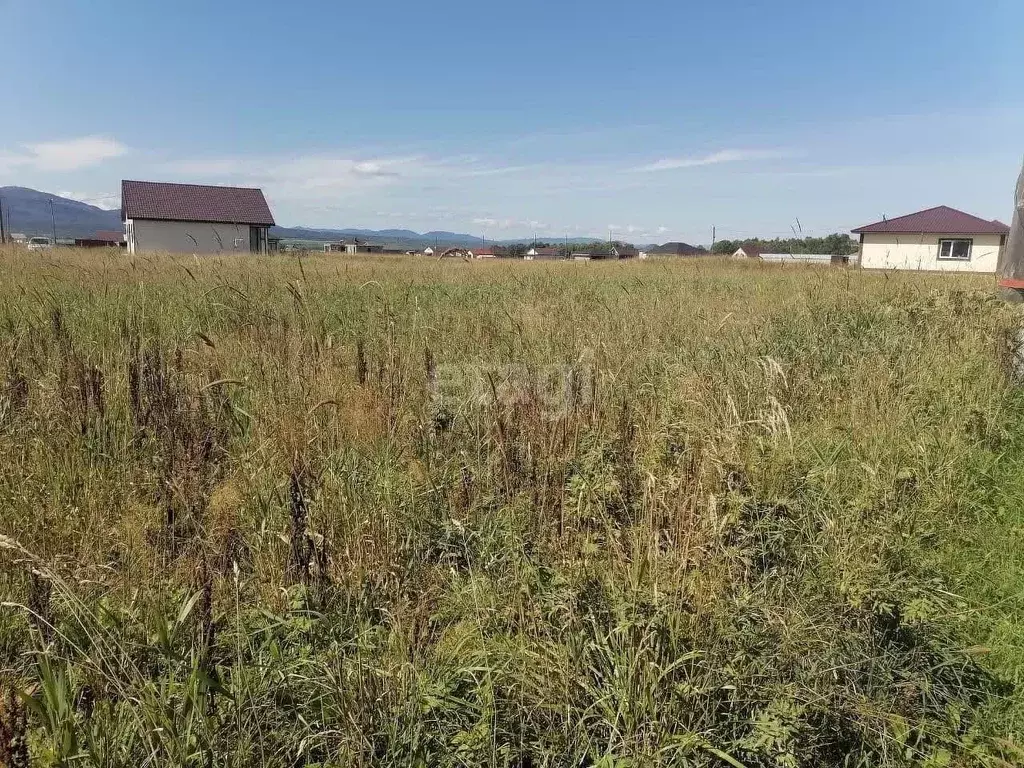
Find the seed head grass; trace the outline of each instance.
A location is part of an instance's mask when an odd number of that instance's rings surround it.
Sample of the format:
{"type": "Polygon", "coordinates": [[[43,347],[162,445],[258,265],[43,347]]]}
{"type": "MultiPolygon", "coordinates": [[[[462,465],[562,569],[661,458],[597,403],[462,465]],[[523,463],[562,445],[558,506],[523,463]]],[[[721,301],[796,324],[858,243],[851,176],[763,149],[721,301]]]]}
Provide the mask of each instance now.
{"type": "Polygon", "coordinates": [[[1024,763],[1024,401],[1013,373],[1021,314],[995,297],[992,278],[679,259],[624,263],[475,262],[372,256],[212,257],[0,250],[0,730],[0,764],[111,766],[746,766],[1004,766],[1024,763]]]}

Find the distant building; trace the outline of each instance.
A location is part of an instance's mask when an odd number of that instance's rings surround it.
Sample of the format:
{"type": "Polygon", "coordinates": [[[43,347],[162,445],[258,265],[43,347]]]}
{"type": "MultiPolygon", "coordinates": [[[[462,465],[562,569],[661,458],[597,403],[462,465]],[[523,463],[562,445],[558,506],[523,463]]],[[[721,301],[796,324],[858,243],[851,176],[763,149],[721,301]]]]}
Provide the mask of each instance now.
{"type": "Polygon", "coordinates": [[[947,206],[939,206],[915,213],[874,223],[851,230],[860,236],[859,260],[862,267],[880,269],[954,271],[995,273],[1010,227],[997,220],[986,220],[947,206]]]}
{"type": "Polygon", "coordinates": [[[557,259],[561,258],[561,250],[556,247],[538,247],[534,246],[527,251],[525,258],[530,260],[537,259],[557,259]]]}
{"type": "Polygon", "coordinates": [[[610,253],[611,258],[625,259],[638,257],[638,250],[631,246],[624,245],[622,246],[613,246],[610,253]]]}
{"type": "Polygon", "coordinates": [[[757,259],[763,262],[780,263],[841,264],[846,264],[849,260],[848,256],[825,254],[788,253],[770,253],[763,250],[760,246],[750,245],[744,245],[737,249],[730,257],[736,259],[757,259]]]}
{"type": "Polygon", "coordinates": [[[27,235],[20,233],[13,233],[8,236],[13,244],[25,244],[28,239],[27,235]]]}
{"type": "Polygon", "coordinates": [[[474,258],[480,259],[491,258],[496,258],[498,255],[493,249],[486,247],[476,248],[469,250],[470,255],[474,258]]]}
{"type": "Polygon", "coordinates": [[[126,180],[122,182],[122,216],[128,253],[158,251],[204,253],[235,252],[267,253],[269,249],[269,229],[275,222],[261,189],[165,183],[126,180]]]}
{"type": "Polygon", "coordinates": [[[74,242],[75,246],[80,247],[118,247],[124,245],[124,237],[122,233],[113,231],[100,231],[95,233],[93,237],[89,238],[76,238],[74,242]]]}
{"type": "Polygon", "coordinates": [[[844,256],[828,254],[777,253],[761,253],[759,258],[764,262],[783,263],[796,263],[819,264],[825,265],[834,264],[842,264],[848,262],[848,257],[844,256]]]}
{"type": "Polygon", "coordinates": [[[357,238],[350,241],[341,241],[333,243],[326,243],[324,246],[324,252],[342,252],[348,254],[371,253],[384,253],[384,245],[368,243],[357,238]]]}
{"type": "Polygon", "coordinates": [[[730,256],[737,259],[752,258],[759,258],[762,252],[759,247],[751,245],[744,245],[739,248],[730,256]]]}
{"type": "Polygon", "coordinates": [[[669,242],[651,249],[650,254],[655,255],[690,256],[707,255],[707,251],[703,248],[698,246],[694,246],[683,242],[669,242]]]}
{"type": "Polygon", "coordinates": [[[431,256],[435,255],[435,251],[433,247],[428,246],[428,247],[424,249],[422,253],[427,256],[431,256]]]}
{"type": "Polygon", "coordinates": [[[587,261],[592,260],[593,257],[591,253],[587,252],[571,252],[571,258],[576,261],[587,261]]]}

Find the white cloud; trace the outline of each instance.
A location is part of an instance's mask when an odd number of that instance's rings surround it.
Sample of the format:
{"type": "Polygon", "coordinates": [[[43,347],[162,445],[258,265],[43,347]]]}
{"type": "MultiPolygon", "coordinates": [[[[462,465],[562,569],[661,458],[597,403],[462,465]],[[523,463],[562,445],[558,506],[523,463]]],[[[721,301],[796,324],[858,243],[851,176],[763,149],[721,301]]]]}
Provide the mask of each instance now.
{"type": "Polygon", "coordinates": [[[518,226],[521,226],[525,223],[509,218],[501,219],[490,217],[478,217],[472,219],[472,223],[479,226],[496,229],[505,230],[518,226]]]}
{"type": "Polygon", "coordinates": [[[121,202],[121,198],[120,193],[91,193],[59,190],[55,193],[62,197],[82,202],[107,210],[115,210],[120,208],[121,202]]]}
{"type": "Polygon", "coordinates": [[[14,165],[21,165],[30,167],[40,171],[72,171],[95,166],[107,160],[124,155],[129,149],[115,139],[99,136],[90,136],[69,140],[33,143],[21,145],[23,152],[9,157],[8,162],[13,158],[14,165]]]}
{"type": "Polygon", "coordinates": [[[766,159],[779,159],[792,156],[791,152],[785,150],[771,149],[724,149],[705,155],[674,158],[663,158],[647,164],[631,169],[637,172],[653,172],[707,166],[751,160],[766,159]]]}
{"type": "Polygon", "coordinates": [[[43,172],[68,172],[89,168],[125,154],[130,150],[115,139],[97,136],[91,136],[61,141],[27,143],[21,144],[16,151],[0,151],[0,172],[6,173],[43,172]]]}

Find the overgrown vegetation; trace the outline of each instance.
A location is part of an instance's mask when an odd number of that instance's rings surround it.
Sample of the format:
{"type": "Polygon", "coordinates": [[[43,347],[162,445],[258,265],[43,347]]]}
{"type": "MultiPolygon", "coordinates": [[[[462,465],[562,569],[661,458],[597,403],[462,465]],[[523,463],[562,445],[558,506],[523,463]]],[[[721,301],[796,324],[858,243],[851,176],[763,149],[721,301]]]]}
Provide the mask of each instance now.
{"type": "Polygon", "coordinates": [[[616,263],[476,263],[384,258],[185,258],[14,251],[0,255],[0,582],[6,602],[0,617],[0,761],[9,765],[176,766],[924,766],[1013,765],[1024,760],[1020,667],[1024,642],[1021,440],[1024,404],[1008,376],[1018,312],[993,299],[990,280],[694,260],[616,263]]]}

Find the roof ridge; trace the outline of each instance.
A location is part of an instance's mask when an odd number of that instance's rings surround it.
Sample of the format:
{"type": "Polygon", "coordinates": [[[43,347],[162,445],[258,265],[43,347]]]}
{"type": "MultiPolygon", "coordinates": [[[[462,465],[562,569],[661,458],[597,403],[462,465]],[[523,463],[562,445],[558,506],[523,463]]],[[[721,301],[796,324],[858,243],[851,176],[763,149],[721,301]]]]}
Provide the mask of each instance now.
{"type": "Polygon", "coordinates": [[[885,219],[853,229],[854,234],[876,233],[945,232],[968,234],[1004,234],[1009,228],[996,219],[988,220],[971,213],[946,205],[940,205],[904,215],[885,219]]]}
{"type": "Polygon", "coordinates": [[[134,184],[140,184],[166,186],[188,187],[197,188],[231,189],[244,190],[257,190],[262,191],[261,187],[252,187],[231,185],[213,184],[200,184],[189,182],[170,182],[122,179],[122,185],[129,183],[134,184]]]}
{"type": "Polygon", "coordinates": [[[942,209],[950,210],[967,215],[971,215],[947,205],[939,204],[928,208],[902,215],[888,218],[883,215],[883,218],[873,223],[891,222],[896,221],[942,209]]]}

